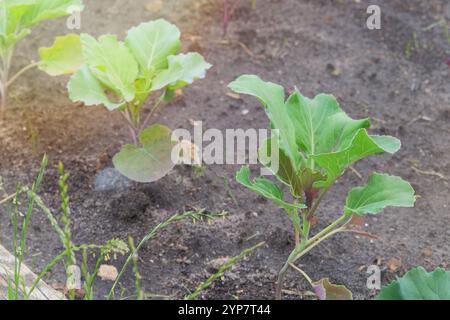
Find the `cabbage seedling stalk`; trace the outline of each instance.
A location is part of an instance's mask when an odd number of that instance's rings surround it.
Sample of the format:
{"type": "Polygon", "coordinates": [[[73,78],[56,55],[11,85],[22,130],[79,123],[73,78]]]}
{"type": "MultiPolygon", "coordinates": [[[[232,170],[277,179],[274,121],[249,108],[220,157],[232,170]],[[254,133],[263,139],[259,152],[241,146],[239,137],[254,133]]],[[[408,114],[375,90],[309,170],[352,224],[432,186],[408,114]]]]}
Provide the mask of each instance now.
{"type": "Polygon", "coordinates": [[[8,89],[20,76],[29,70],[39,66],[39,62],[33,62],[27,65],[18,71],[15,75],[10,78],[9,77],[11,65],[11,62],[13,54],[13,50],[12,49],[1,55],[2,65],[0,72],[0,90],[1,100],[0,111],[3,112],[5,111],[7,105],[8,89]]]}

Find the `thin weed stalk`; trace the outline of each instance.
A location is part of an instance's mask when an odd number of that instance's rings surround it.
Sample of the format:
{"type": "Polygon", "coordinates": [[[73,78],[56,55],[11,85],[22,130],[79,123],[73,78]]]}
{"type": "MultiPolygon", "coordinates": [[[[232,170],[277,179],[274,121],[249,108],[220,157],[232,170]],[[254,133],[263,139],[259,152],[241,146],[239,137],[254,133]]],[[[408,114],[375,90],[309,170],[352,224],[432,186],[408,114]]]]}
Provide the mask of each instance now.
{"type": "Polygon", "coordinates": [[[135,249],[130,253],[112,286],[107,296],[108,301],[114,297],[116,287],[123,276],[126,270],[129,265],[133,261],[133,257],[138,254],[139,250],[150,240],[156,236],[159,232],[165,229],[171,225],[177,222],[190,218],[195,222],[205,219],[211,220],[219,216],[224,216],[224,213],[217,215],[213,215],[207,214],[203,211],[197,212],[190,211],[182,214],[178,214],[174,215],[165,221],[159,224],[153,229],[143,238],[135,249]]]}
{"type": "Polygon", "coordinates": [[[254,251],[265,245],[265,242],[262,242],[252,247],[244,250],[240,254],[230,259],[220,267],[218,271],[214,274],[209,277],[205,282],[198,286],[196,290],[192,293],[186,296],[183,300],[194,300],[198,298],[204,290],[210,287],[213,282],[222,277],[225,273],[227,271],[243,259],[249,255],[254,251]]]}

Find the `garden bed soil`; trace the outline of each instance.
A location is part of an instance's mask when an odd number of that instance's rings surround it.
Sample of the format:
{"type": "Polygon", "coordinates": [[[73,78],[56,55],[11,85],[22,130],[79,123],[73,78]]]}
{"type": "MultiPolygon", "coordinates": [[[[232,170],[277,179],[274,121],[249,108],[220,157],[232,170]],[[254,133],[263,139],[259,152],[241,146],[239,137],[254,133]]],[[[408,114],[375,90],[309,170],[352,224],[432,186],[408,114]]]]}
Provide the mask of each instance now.
{"type": "MultiPolygon", "coordinates": [[[[375,156],[361,162],[339,180],[320,211],[318,223],[313,232],[333,221],[339,214],[347,193],[352,186],[363,184],[369,173],[376,171],[399,175],[412,183],[419,197],[415,208],[388,209],[384,213],[367,219],[366,230],[378,236],[376,241],[345,234],[325,242],[301,260],[302,268],[315,280],[326,277],[351,289],[356,299],[371,299],[376,292],[367,288],[366,266],[378,263],[382,271],[382,283],[386,284],[412,267],[423,264],[429,271],[439,266],[449,267],[450,253],[449,177],[450,173],[450,69],[445,63],[450,54],[450,45],[441,26],[425,31],[426,27],[443,18],[450,20],[450,6],[445,0],[369,1],[382,7],[382,30],[368,30],[365,25],[368,1],[283,0],[259,1],[253,10],[250,1],[242,1],[231,22],[227,38],[222,38],[221,1],[203,0],[160,1],[86,0],[86,9],[82,16],[82,31],[94,34],[115,33],[124,38],[127,28],[161,16],[177,24],[183,32],[184,49],[202,53],[213,66],[206,79],[184,90],[182,96],[160,110],[157,121],[170,127],[192,129],[192,120],[202,120],[204,128],[268,128],[268,121],[261,106],[253,99],[235,99],[227,95],[227,84],[243,73],[257,74],[264,79],[279,83],[291,90],[296,86],[309,97],[324,91],[337,96],[344,110],[355,118],[369,116],[373,119],[373,133],[398,136],[404,147],[395,155],[375,156]],[[402,262],[395,265],[392,258],[402,262]]],[[[126,191],[94,191],[95,177],[104,169],[112,166],[111,158],[129,138],[121,117],[101,107],[86,107],[69,102],[65,88],[68,78],[50,78],[36,69],[19,80],[11,90],[8,112],[0,122],[0,172],[6,189],[12,194],[17,183],[29,184],[36,175],[42,155],[49,154],[50,162],[40,193],[55,213],[59,208],[57,163],[62,160],[69,173],[74,243],[101,243],[113,238],[127,239],[130,235],[137,241],[156,225],[175,213],[200,209],[215,213],[226,211],[228,217],[210,223],[181,222],[168,228],[144,247],[139,256],[142,285],[146,292],[180,299],[204,280],[211,272],[209,262],[221,257],[234,255],[260,241],[266,241],[267,245],[236,266],[204,293],[203,299],[273,299],[277,273],[293,247],[292,227],[283,211],[235,183],[236,165],[215,165],[196,169],[181,165],[160,181],[149,184],[134,184],[126,191]]],[[[36,273],[62,250],[61,243],[43,214],[37,211],[32,217],[26,262],[36,273]]],[[[35,56],[38,46],[49,46],[54,36],[66,33],[63,19],[40,26],[18,49],[13,68],[17,70],[35,56]]],[[[296,273],[290,272],[285,284],[289,299],[309,298],[307,283],[296,273]]],[[[11,226],[4,206],[0,211],[1,243],[11,250],[11,226]]],[[[134,293],[133,273],[127,272],[118,291],[121,297],[132,297],[134,293]]],[[[63,268],[59,266],[45,277],[47,283],[57,285],[64,281],[63,268]]],[[[112,282],[97,280],[96,296],[102,298],[112,282]]],[[[120,268],[124,258],[108,262],[120,268]]]]}

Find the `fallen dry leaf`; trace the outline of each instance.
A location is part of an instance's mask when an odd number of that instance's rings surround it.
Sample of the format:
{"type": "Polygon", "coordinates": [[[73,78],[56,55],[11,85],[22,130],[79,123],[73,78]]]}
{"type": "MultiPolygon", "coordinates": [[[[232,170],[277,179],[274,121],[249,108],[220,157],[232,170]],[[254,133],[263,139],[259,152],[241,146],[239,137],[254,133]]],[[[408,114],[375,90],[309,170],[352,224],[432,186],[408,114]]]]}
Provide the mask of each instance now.
{"type": "Polygon", "coordinates": [[[402,263],[401,259],[396,258],[392,258],[388,261],[387,265],[390,271],[394,273],[398,272],[400,269],[402,265],[402,263]]]}
{"type": "Polygon", "coordinates": [[[242,97],[238,94],[230,92],[227,92],[226,95],[231,98],[236,100],[240,100],[241,98],[242,97]]]}
{"type": "Polygon", "coordinates": [[[145,9],[150,12],[153,13],[157,13],[161,11],[163,7],[164,4],[162,0],[154,0],[145,5],[145,9]]]}
{"type": "Polygon", "coordinates": [[[118,275],[118,272],[116,267],[109,265],[101,265],[98,274],[98,278],[99,276],[102,280],[111,281],[115,281],[118,275]]]}
{"type": "Polygon", "coordinates": [[[425,257],[431,257],[433,254],[433,252],[431,248],[425,248],[422,252],[425,257]]]}
{"type": "Polygon", "coordinates": [[[212,260],[209,263],[208,261],[208,266],[215,271],[218,271],[222,265],[223,265],[231,258],[229,257],[219,257],[219,258],[212,260]]]}
{"type": "Polygon", "coordinates": [[[174,93],[175,93],[175,99],[177,100],[182,99],[183,95],[183,89],[179,88],[180,89],[176,89],[174,93]]]}

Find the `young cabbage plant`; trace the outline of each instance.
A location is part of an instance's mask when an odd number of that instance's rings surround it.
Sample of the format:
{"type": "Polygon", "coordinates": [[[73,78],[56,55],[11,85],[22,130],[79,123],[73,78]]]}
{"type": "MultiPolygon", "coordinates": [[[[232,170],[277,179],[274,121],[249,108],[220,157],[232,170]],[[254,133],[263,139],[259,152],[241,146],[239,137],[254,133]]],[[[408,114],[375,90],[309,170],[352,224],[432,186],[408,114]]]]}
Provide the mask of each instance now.
{"type": "MultiPolygon", "coordinates": [[[[354,163],[368,156],[386,152],[392,154],[400,150],[401,144],[399,140],[390,136],[369,135],[370,119],[353,120],[340,107],[334,96],[321,94],[312,99],[305,97],[297,89],[286,101],[284,88],[274,83],[266,82],[254,75],[244,75],[228,85],[235,93],[253,95],[262,103],[277,138],[266,140],[259,149],[259,161],[271,171],[281,183],[289,189],[291,200],[286,200],[281,188],[271,180],[261,177],[251,180],[249,167],[244,167],[237,173],[237,181],[258,194],[273,201],[286,211],[293,224],[295,235],[295,246],[278,276],[276,297],[281,300],[283,279],[288,269],[300,258],[327,238],[341,232],[362,232],[351,228],[354,217],[380,213],[387,206],[404,207],[412,207],[415,202],[414,191],[410,184],[398,177],[374,172],[369,178],[366,186],[353,188],[348,195],[340,216],[336,221],[311,237],[311,224],[315,219],[319,207],[328,192],[340,176],[354,163]],[[278,166],[272,166],[274,161],[278,162],[278,166]]],[[[322,286],[321,290],[326,290],[326,286],[322,286]]]]}
{"type": "Polygon", "coordinates": [[[147,126],[163,102],[170,101],[176,90],[193,83],[195,80],[204,78],[210,66],[199,53],[178,53],[180,46],[180,31],[176,26],[162,19],[141,24],[129,30],[125,41],[119,41],[116,35],[102,35],[97,39],[87,34],[65,36],[58,39],[52,47],[41,50],[41,57],[45,54],[47,64],[45,69],[56,74],[63,73],[80,64],[68,83],[68,89],[71,100],[75,102],[81,102],[88,106],[103,105],[109,110],[119,112],[123,117],[130,131],[133,144],[128,144],[112,159],[116,169],[125,176],[137,182],[150,182],[158,180],[168,173],[175,165],[170,156],[175,143],[171,138],[171,129],[159,124],[147,126]],[[147,108],[148,100],[153,100],[153,107],[147,108]]]}
{"type": "Polygon", "coordinates": [[[10,72],[14,51],[17,44],[31,33],[31,30],[41,22],[72,14],[74,12],[82,11],[83,7],[82,0],[0,0],[0,58],[1,62],[0,71],[0,92],[1,98],[0,113],[5,110],[7,102],[8,89],[15,80],[26,71],[39,66],[39,63],[31,63],[23,68],[10,78],[10,72]]]}

